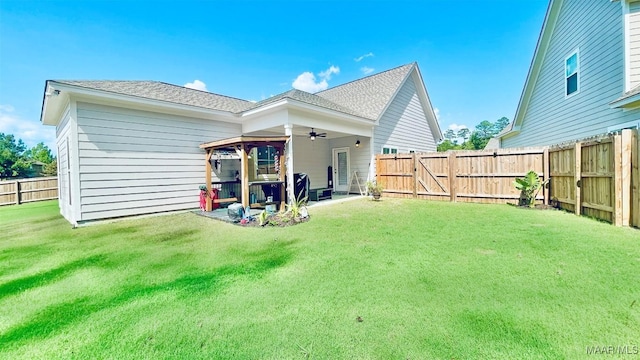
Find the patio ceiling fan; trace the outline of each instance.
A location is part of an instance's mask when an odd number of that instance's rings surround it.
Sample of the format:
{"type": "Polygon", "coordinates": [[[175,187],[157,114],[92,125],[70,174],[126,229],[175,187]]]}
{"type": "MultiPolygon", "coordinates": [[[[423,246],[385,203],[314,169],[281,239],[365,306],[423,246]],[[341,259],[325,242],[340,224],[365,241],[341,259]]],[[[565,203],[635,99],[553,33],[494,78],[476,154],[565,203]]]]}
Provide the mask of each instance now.
{"type": "Polygon", "coordinates": [[[316,133],[314,130],[314,128],[311,128],[311,132],[309,132],[309,137],[312,141],[316,139],[316,137],[326,137],[327,134],[325,133],[316,133]]]}

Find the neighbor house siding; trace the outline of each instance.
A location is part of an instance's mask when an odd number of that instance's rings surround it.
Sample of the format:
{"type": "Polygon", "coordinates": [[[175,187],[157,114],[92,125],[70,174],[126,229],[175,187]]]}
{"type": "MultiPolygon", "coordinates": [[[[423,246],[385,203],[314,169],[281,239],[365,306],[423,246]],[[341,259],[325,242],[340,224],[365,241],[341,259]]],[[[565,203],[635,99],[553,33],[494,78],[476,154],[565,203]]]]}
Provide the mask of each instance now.
{"type": "Polygon", "coordinates": [[[69,145],[71,141],[70,110],[68,106],[63,113],[60,121],[56,127],[56,139],[58,170],[58,188],[59,206],[61,213],[69,222],[74,223],[72,207],[69,201],[71,196],[70,189],[70,162],[69,145]]]}
{"type": "Polygon", "coordinates": [[[398,152],[405,153],[411,150],[418,152],[429,152],[436,151],[436,144],[419,99],[413,77],[410,77],[400,89],[396,96],[380,119],[379,124],[374,131],[374,149],[376,153],[380,153],[383,146],[389,146],[398,148],[398,152]]]}
{"type": "Polygon", "coordinates": [[[78,103],[78,128],[80,179],[80,192],[82,221],[194,208],[198,207],[199,185],[204,184],[205,176],[204,152],[197,146],[202,143],[241,135],[240,124],[235,124],[206,120],[84,103],[78,103]]]}
{"type": "Polygon", "coordinates": [[[529,104],[523,115],[520,132],[516,135],[502,138],[502,147],[515,147],[548,145],[605,133],[608,127],[638,118],[639,111],[624,112],[610,107],[609,103],[621,96],[624,91],[624,57],[623,18],[619,3],[607,1],[564,0],[546,53],[538,56],[544,56],[540,71],[536,79],[527,79],[535,83],[529,104]],[[579,92],[569,97],[565,96],[565,58],[579,48],[579,92]]]}

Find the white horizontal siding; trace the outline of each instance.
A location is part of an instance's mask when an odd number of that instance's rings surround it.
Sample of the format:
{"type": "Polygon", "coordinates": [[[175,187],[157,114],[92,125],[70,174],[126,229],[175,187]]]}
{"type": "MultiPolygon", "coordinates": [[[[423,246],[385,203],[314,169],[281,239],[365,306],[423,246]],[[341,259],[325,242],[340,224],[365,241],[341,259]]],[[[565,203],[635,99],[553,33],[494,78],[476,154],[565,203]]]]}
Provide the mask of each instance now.
{"type": "Polygon", "coordinates": [[[317,188],[326,187],[328,176],[327,174],[328,166],[331,166],[331,149],[329,145],[329,140],[322,138],[318,138],[312,142],[308,137],[300,136],[293,136],[293,163],[294,173],[306,173],[309,177],[311,188],[317,188]]]}
{"type": "Polygon", "coordinates": [[[604,1],[585,2],[580,0],[564,0],[547,50],[537,79],[528,79],[536,82],[518,135],[502,139],[502,147],[515,147],[549,145],[606,133],[607,127],[639,118],[640,111],[623,112],[619,109],[612,109],[608,104],[621,96],[624,91],[624,55],[623,18],[619,3],[604,1]],[[569,97],[565,97],[565,58],[578,48],[580,65],[579,80],[579,93],[569,97]]]}
{"type": "Polygon", "coordinates": [[[380,153],[383,146],[389,146],[398,148],[400,152],[407,152],[413,150],[420,152],[428,152],[436,150],[436,143],[434,139],[416,91],[416,86],[413,77],[409,77],[398,93],[381,118],[374,132],[374,148],[377,153],[380,153]]]}
{"type": "MultiPolygon", "coordinates": [[[[233,137],[240,135],[240,125],[214,121],[183,117],[79,102],[78,106],[78,133],[81,211],[83,221],[193,208],[198,207],[199,185],[204,184],[205,172],[204,151],[198,148],[201,143],[233,137]]],[[[214,172],[213,181],[217,180],[214,172]]]]}
{"type": "MultiPolygon", "coordinates": [[[[347,147],[349,148],[350,162],[350,171],[349,178],[350,180],[355,170],[358,172],[359,181],[362,186],[365,186],[368,177],[369,169],[372,157],[370,151],[370,139],[365,137],[350,136],[330,140],[330,144],[331,148],[338,148],[347,147]],[[355,144],[357,140],[360,140],[360,146],[356,148],[355,144]]],[[[352,181],[350,192],[355,193],[359,192],[355,183],[355,181],[352,181]]]]}

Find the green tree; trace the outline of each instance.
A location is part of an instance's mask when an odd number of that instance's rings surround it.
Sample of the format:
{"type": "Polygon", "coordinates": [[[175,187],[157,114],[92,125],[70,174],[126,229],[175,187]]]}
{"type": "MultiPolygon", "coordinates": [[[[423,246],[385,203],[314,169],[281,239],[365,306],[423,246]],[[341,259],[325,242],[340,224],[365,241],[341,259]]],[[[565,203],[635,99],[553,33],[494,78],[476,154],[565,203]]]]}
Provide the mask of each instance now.
{"type": "Polygon", "coordinates": [[[27,177],[31,168],[31,162],[25,154],[26,147],[22,140],[16,140],[13,134],[8,134],[0,133],[0,179],[3,179],[15,177],[27,177]]]}
{"type": "Polygon", "coordinates": [[[439,152],[444,152],[450,150],[455,150],[460,149],[460,145],[449,139],[446,139],[439,144],[438,143],[437,150],[439,152]]]}
{"type": "Polygon", "coordinates": [[[505,128],[509,125],[510,121],[508,118],[504,117],[502,117],[495,122],[494,127],[494,136],[501,132],[505,128]]]}
{"type": "Polygon", "coordinates": [[[41,175],[44,176],[57,176],[57,161],[54,159],[53,161],[49,163],[44,166],[41,175]]]}
{"type": "Polygon", "coordinates": [[[26,151],[25,156],[32,160],[41,162],[45,164],[49,164],[55,161],[55,157],[52,154],[52,152],[44,143],[40,142],[32,148],[26,151]]]}

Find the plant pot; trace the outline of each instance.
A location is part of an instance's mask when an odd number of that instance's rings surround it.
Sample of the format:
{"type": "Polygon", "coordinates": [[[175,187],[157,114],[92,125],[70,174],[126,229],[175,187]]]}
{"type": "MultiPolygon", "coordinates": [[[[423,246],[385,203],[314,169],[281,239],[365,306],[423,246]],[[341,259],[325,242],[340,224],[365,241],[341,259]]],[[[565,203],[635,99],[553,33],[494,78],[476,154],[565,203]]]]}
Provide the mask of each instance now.
{"type": "Polygon", "coordinates": [[[373,192],[372,195],[374,200],[379,200],[381,197],[381,193],[379,192],[373,192]]]}

